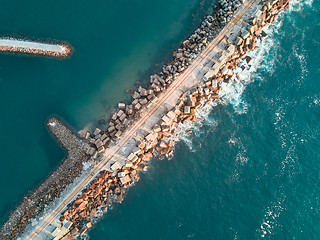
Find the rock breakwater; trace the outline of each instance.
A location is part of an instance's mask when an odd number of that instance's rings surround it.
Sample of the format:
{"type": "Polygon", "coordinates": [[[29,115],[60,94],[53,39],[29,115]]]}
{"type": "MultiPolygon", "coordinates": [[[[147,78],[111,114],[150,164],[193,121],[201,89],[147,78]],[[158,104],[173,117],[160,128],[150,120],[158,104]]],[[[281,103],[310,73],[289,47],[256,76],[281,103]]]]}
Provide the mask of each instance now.
{"type": "MultiPolygon", "coordinates": [[[[205,73],[197,83],[188,89],[180,89],[179,99],[174,106],[163,107],[165,112],[152,123],[151,130],[136,136],[136,140],[131,152],[115,161],[109,162],[90,183],[86,185],[73,201],[69,203],[63,212],[58,216],[61,222],[71,222],[72,226],[65,234],[65,239],[72,238],[85,233],[92,225],[92,221],[100,217],[100,213],[106,210],[115,202],[122,202],[127,188],[139,180],[139,172],[147,170],[150,159],[157,155],[168,156],[173,152],[174,142],[173,137],[180,125],[188,121],[196,121],[196,111],[211,102],[215,101],[220,98],[221,82],[239,82],[239,78],[234,70],[238,68],[244,69],[250,67],[251,58],[245,54],[256,48],[256,42],[267,36],[262,29],[276,19],[278,12],[288,7],[289,0],[264,0],[256,1],[252,0],[246,5],[251,6],[255,3],[254,7],[247,9],[241,20],[237,19],[237,23],[217,45],[217,49],[211,54],[206,54],[207,63],[203,67],[205,73]]],[[[104,127],[96,128],[92,131],[82,130],[78,132],[80,144],[73,149],[79,149],[85,156],[89,156],[97,165],[101,162],[107,150],[112,148],[132,126],[139,119],[144,115],[147,109],[151,108],[170,86],[207,47],[214,37],[233,17],[238,8],[243,5],[244,1],[232,1],[222,0],[215,8],[215,14],[211,16],[206,16],[200,27],[173,53],[173,60],[164,66],[160,73],[152,75],[148,86],[139,86],[132,94],[132,101],[118,103],[118,109],[110,119],[102,119],[107,123],[104,127]]],[[[72,142],[75,138],[67,139],[63,145],[73,151],[72,142]]],[[[40,232],[39,228],[33,238],[37,237],[40,232]]]]}
{"type": "MultiPolygon", "coordinates": [[[[125,192],[124,190],[139,180],[139,172],[147,170],[150,159],[154,156],[159,155],[168,156],[172,153],[174,145],[174,140],[172,137],[177,131],[180,125],[188,121],[196,121],[196,111],[215,101],[221,97],[219,94],[222,82],[236,82],[240,81],[239,76],[236,69],[244,70],[250,68],[251,57],[247,56],[247,52],[255,50],[258,41],[262,41],[267,35],[262,29],[277,19],[279,11],[286,9],[289,5],[289,0],[282,1],[260,1],[259,5],[260,7],[253,12],[248,13],[247,21],[238,31],[234,31],[228,35],[226,39],[221,42],[220,46],[226,55],[222,54],[216,58],[224,63],[217,69],[211,68],[200,83],[182,94],[176,106],[168,111],[146,136],[142,139],[140,139],[135,150],[127,157],[125,166],[115,163],[110,172],[104,171],[83,192],[62,215],[61,220],[67,220],[73,222],[73,230],[67,234],[67,238],[72,238],[78,235],[84,234],[92,225],[92,220],[100,216],[97,212],[103,211],[117,201],[122,202],[125,192]]],[[[129,106],[123,103],[119,103],[119,111],[113,115],[109,125],[114,126],[121,123],[121,118],[125,120],[137,114],[143,105],[150,103],[154,97],[155,93],[163,91],[165,89],[167,81],[163,79],[169,78],[168,85],[175,76],[176,69],[171,64],[164,67],[163,71],[158,75],[150,76],[151,87],[144,88],[140,86],[137,91],[132,92],[133,102],[129,106]]],[[[122,134],[115,134],[121,130],[116,127],[108,128],[108,134],[115,132],[109,136],[114,139],[122,134]]],[[[185,55],[183,51],[179,50],[174,53],[175,58],[179,54],[177,59],[181,59],[185,55]]],[[[222,20],[228,22],[228,17],[222,20]]],[[[221,0],[220,5],[224,5],[221,0]]],[[[100,132],[100,128],[96,133],[100,132]]]]}
{"type": "Polygon", "coordinates": [[[0,37],[0,52],[19,53],[48,56],[60,58],[64,58],[70,55],[72,50],[71,45],[65,42],[63,43],[59,43],[52,41],[44,42],[25,39],[20,38],[6,37],[0,37]]]}

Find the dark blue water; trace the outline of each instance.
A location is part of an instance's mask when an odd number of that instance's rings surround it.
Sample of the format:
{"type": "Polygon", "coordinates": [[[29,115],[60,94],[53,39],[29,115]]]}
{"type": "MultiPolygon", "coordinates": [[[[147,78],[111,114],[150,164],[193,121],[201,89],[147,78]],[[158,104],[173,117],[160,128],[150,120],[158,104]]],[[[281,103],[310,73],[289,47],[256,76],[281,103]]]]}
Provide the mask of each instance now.
{"type": "MultiPolygon", "coordinates": [[[[251,73],[243,76],[243,84],[228,88],[230,93],[223,104],[217,105],[209,115],[202,113],[205,117],[201,127],[194,128],[192,135],[184,135],[182,140],[177,144],[174,157],[169,161],[153,161],[150,169],[134,187],[130,189],[127,198],[106,215],[89,233],[91,239],[294,239],[317,239],[320,234],[319,169],[320,95],[319,68],[320,45],[319,0],[300,2],[283,16],[274,28],[268,29],[269,37],[263,45],[251,73]]],[[[78,6],[62,4],[67,9],[65,13],[66,25],[71,24],[79,30],[78,35],[63,24],[51,24],[49,30],[39,23],[34,26],[20,23],[14,18],[5,22],[8,30],[27,33],[34,32],[46,37],[52,34],[57,38],[69,41],[77,48],[71,59],[63,61],[0,55],[1,124],[1,149],[4,153],[1,158],[1,179],[3,194],[0,199],[1,218],[5,217],[27,190],[43,179],[49,171],[57,165],[63,154],[46,133],[43,122],[50,113],[58,113],[79,128],[99,116],[104,109],[111,109],[118,100],[125,97],[124,90],[155,66],[153,63],[164,61],[174,46],[193,30],[188,27],[198,22],[202,1],[188,1],[187,5],[180,0],[147,3],[147,1],[130,1],[108,4],[112,7],[102,9],[105,4],[96,2],[97,6],[84,2],[78,6]],[[122,35],[114,25],[117,21],[101,21],[110,19],[107,10],[113,18],[124,21],[122,35]],[[91,17],[89,21],[77,22],[85,17],[85,9],[91,17]],[[129,15],[136,20],[129,23],[123,19],[129,15]],[[125,43],[130,44],[124,49],[119,47],[125,43]],[[69,12],[81,6],[82,10],[69,12]],[[92,12],[97,11],[96,18],[92,17],[92,12]],[[102,43],[106,46],[114,46],[101,48],[102,43]]],[[[30,20],[37,20],[35,14],[26,15],[25,8],[20,13],[30,20]]],[[[7,6],[14,7],[12,2],[7,6]]]]}

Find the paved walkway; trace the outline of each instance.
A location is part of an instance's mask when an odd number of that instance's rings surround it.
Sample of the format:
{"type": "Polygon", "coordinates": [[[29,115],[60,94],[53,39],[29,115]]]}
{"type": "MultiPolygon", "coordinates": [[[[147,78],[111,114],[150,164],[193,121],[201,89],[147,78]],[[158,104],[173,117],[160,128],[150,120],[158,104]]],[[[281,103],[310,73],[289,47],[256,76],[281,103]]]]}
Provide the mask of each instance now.
{"type": "Polygon", "coordinates": [[[38,50],[47,51],[51,51],[60,53],[64,53],[67,50],[65,46],[56,44],[44,43],[30,41],[26,40],[12,39],[0,38],[0,48],[1,46],[8,47],[22,48],[27,49],[38,50]]]}

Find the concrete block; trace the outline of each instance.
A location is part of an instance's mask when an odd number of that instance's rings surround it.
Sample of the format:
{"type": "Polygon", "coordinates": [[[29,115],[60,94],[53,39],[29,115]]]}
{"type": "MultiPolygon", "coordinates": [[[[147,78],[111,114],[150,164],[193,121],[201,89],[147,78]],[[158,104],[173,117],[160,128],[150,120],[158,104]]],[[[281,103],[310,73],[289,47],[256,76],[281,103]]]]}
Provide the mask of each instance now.
{"type": "Polygon", "coordinates": [[[93,134],[96,136],[97,135],[102,131],[98,128],[96,128],[93,134]]]}
{"type": "Polygon", "coordinates": [[[118,103],[118,108],[121,109],[125,109],[126,106],[125,103],[118,103]]]}
{"type": "Polygon", "coordinates": [[[186,114],[190,114],[191,110],[190,106],[185,106],[184,109],[184,113],[186,114]]]}

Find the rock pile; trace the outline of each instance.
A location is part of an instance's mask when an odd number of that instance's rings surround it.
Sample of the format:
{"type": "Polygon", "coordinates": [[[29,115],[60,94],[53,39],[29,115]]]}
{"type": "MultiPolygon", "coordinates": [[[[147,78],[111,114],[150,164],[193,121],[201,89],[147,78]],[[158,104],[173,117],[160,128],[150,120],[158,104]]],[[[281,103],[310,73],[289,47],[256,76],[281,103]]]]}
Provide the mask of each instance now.
{"type": "Polygon", "coordinates": [[[219,10],[217,14],[218,19],[220,23],[224,25],[228,23],[226,22],[229,22],[233,16],[233,14],[238,7],[240,7],[243,2],[238,0],[234,1],[221,0],[218,2],[218,6],[219,10]]]}
{"type": "MultiPolygon", "coordinates": [[[[140,171],[145,171],[148,169],[146,162],[150,160],[152,156],[152,153],[140,154],[143,153],[139,150],[127,158],[132,160],[127,162],[126,165],[119,171],[112,172],[103,171],[87,188],[82,191],[82,193],[61,216],[60,221],[68,220],[73,223],[73,228],[70,232],[67,237],[71,237],[76,235],[85,233],[86,230],[92,226],[90,219],[100,210],[104,208],[109,207],[116,202],[122,202],[125,194],[125,189],[140,179],[138,173],[140,171]]],[[[118,169],[119,165],[116,163],[110,168],[118,169]]]]}
{"type": "MultiPolygon", "coordinates": [[[[131,95],[133,100],[127,104],[122,102],[118,104],[118,110],[111,116],[105,129],[95,129],[93,133],[83,130],[79,131],[79,136],[88,143],[83,147],[87,154],[95,159],[99,159],[107,148],[119,138],[132,124],[140,115],[140,111],[145,107],[147,108],[157,101],[157,96],[170,86],[170,85],[191,63],[206,47],[208,44],[221,29],[232,17],[234,13],[238,8],[242,4],[243,0],[220,0],[215,7],[215,12],[213,16],[208,15],[195,32],[186,40],[181,44],[180,48],[174,51],[172,61],[163,67],[161,73],[150,76],[150,85],[145,87],[139,86],[136,92],[133,90],[131,95]]],[[[242,29],[242,35],[229,39],[229,42],[238,46],[240,52],[245,52],[254,49],[255,45],[251,38],[246,39],[256,29],[260,29],[268,23],[274,21],[277,15],[275,11],[280,11],[276,9],[271,12],[264,9],[260,12],[265,19],[258,26],[247,25],[248,29],[242,29]],[[266,17],[270,15],[270,19],[266,17]]],[[[266,6],[275,6],[268,1],[261,1],[269,3],[266,6]]],[[[252,23],[255,24],[256,20],[252,19],[252,23]]],[[[282,0],[276,2],[282,4],[282,0]]],[[[263,38],[262,34],[259,38],[263,38]]],[[[106,122],[103,118],[102,122],[106,122]]]]}
{"type": "Polygon", "coordinates": [[[65,51],[61,52],[53,51],[49,51],[38,49],[25,48],[21,47],[5,46],[0,46],[0,51],[3,52],[16,52],[30,54],[48,56],[60,58],[64,58],[70,55],[71,53],[71,49],[70,45],[66,44],[61,45],[65,47],[65,51]]]}

